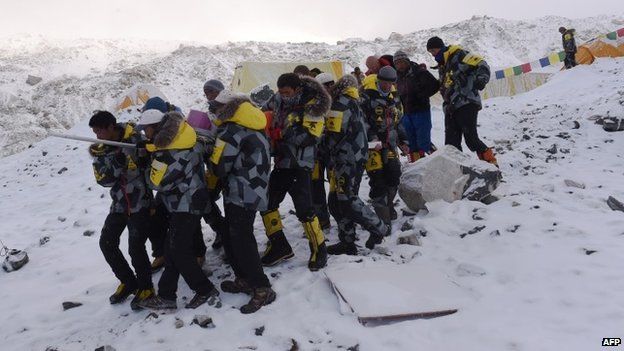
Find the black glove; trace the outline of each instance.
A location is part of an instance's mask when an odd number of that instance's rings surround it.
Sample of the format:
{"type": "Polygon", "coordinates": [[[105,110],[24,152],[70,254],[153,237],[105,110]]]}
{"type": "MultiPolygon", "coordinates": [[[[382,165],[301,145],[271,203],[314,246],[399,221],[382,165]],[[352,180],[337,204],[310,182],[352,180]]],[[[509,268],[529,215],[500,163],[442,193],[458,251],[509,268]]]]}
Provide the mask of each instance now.
{"type": "Polygon", "coordinates": [[[144,140],[140,141],[136,144],[135,153],[136,162],[138,167],[143,168],[147,167],[149,164],[150,159],[150,155],[147,149],[146,148],[147,143],[148,145],[148,140],[144,140]]]}
{"type": "Polygon", "coordinates": [[[93,157],[99,157],[104,156],[110,152],[112,151],[108,145],[96,143],[97,144],[92,144],[89,148],[89,154],[93,157]]]}
{"type": "Polygon", "coordinates": [[[481,79],[476,79],[474,83],[474,87],[478,90],[480,91],[484,89],[487,83],[485,82],[481,79]]]}

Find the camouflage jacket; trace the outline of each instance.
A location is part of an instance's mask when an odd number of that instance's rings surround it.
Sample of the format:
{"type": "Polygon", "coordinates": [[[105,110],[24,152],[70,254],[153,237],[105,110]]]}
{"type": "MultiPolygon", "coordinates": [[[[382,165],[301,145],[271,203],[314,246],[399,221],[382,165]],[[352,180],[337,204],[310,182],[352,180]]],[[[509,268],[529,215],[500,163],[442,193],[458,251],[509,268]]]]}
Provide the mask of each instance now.
{"type": "Polygon", "coordinates": [[[214,150],[210,159],[215,173],[223,185],[224,201],[253,211],[266,211],[268,204],[268,185],[271,160],[268,141],[264,131],[267,122],[264,113],[245,98],[239,98],[225,105],[223,112],[219,112],[217,139],[214,150]]]}
{"type": "Polygon", "coordinates": [[[331,99],[321,84],[313,78],[303,77],[303,89],[299,103],[293,106],[288,105],[283,102],[279,94],[275,94],[264,106],[263,110],[269,110],[273,112],[273,117],[269,129],[281,129],[283,138],[272,142],[272,153],[275,159],[275,168],[300,168],[308,170],[313,170],[317,147],[324,128],[324,117],[329,110],[331,103],[331,99]]]}
{"type": "Polygon", "coordinates": [[[210,210],[208,200],[208,192],[204,177],[204,166],[202,157],[203,145],[197,142],[196,134],[192,127],[186,123],[183,116],[176,112],[169,112],[164,117],[160,127],[153,139],[153,144],[148,144],[147,149],[151,154],[152,159],[148,185],[157,192],[156,198],[163,203],[169,212],[179,212],[195,214],[203,214],[210,210]]]}
{"type": "MultiPolygon", "coordinates": [[[[110,193],[112,200],[110,212],[131,214],[150,207],[152,200],[152,192],[147,188],[146,179],[147,169],[138,167],[137,162],[132,149],[114,147],[102,144],[94,144],[88,149],[93,159],[93,168],[96,181],[100,185],[111,188],[110,193]]],[[[134,125],[129,123],[120,123],[115,126],[122,136],[121,142],[136,144],[144,138],[134,130],[134,125]]]]}
{"type": "Polygon", "coordinates": [[[575,36],[574,38],[575,30],[573,29],[567,29],[562,35],[562,44],[565,52],[568,53],[576,53],[577,51],[577,47],[575,41],[575,36]]]}
{"type": "Polygon", "coordinates": [[[363,113],[359,105],[359,94],[357,88],[357,81],[352,75],[345,75],[334,86],[332,95],[333,99],[331,110],[328,114],[327,119],[327,126],[325,132],[325,141],[330,162],[330,167],[347,164],[352,165],[365,163],[368,155],[368,140],[366,134],[366,125],[363,113]]]}
{"type": "Polygon", "coordinates": [[[446,111],[452,112],[468,104],[474,104],[481,107],[481,99],[479,93],[480,90],[484,89],[490,78],[490,68],[484,59],[478,55],[472,54],[464,50],[459,46],[454,45],[449,47],[444,54],[444,63],[440,65],[439,69],[440,77],[440,92],[443,98],[446,111]]]}
{"type": "Polygon", "coordinates": [[[381,142],[382,148],[396,151],[399,144],[407,144],[407,139],[405,131],[400,121],[402,117],[402,106],[401,101],[396,91],[391,91],[387,96],[383,96],[378,89],[376,79],[365,86],[362,94],[361,105],[367,124],[367,134],[369,142],[376,141],[381,142]]]}

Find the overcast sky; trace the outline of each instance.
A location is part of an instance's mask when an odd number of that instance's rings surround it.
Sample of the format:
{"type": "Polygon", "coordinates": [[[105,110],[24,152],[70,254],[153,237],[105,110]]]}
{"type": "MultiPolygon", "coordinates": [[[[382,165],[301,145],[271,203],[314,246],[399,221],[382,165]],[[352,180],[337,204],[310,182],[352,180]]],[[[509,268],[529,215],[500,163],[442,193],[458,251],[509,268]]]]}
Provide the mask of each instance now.
{"type": "Polygon", "coordinates": [[[291,0],[221,0],[217,1],[197,0],[109,0],[105,1],[77,0],[0,0],[0,36],[5,37],[20,33],[41,34],[52,37],[69,38],[137,38],[218,43],[229,41],[260,40],[267,41],[322,41],[333,43],[337,40],[353,37],[372,39],[376,37],[386,37],[392,32],[406,33],[421,29],[440,26],[469,18],[473,15],[484,15],[512,19],[527,19],[548,15],[556,15],[574,18],[605,14],[624,14],[624,0],[594,0],[590,1],[568,0],[557,1],[537,0],[474,0],[470,1],[450,0],[443,1],[393,0],[319,0],[313,1],[291,0]]]}

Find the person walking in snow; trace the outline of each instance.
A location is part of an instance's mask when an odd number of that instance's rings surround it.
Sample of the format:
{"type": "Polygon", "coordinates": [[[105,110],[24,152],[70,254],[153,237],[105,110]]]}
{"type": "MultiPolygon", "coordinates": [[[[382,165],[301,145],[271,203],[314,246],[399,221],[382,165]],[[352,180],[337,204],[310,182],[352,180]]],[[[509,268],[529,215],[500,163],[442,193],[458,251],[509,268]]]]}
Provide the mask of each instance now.
{"type": "Polygon", "coordinates": [[[367,85],[362,87],[363,91],[361,105],[368,127],[367,132],[369,149],[366,170],[369,177],[370,191],[369,195],[376,214],[388,225],[398,216],[394,206],[394,202],[397,192],[401,174],[401,166],[399,158],[399,149],[407,145],[406,134],[400,121],[403,115],[401,100],[394,86],[397,79],[397,73],[392,67],[387,66],[380,69],[374,80],[369,81],[367,85]]]}
{"type": "Polygon", "coordinates": [[[566,70],[574,67],[577,65],[575,57],[577,51],[577,47],[575,41],[575,29],[567,29],[564,27],[560,27],[559,32],[562,36],[562,43],[564,50],[565,54],[564,63],[566,70]]]}
{"type": "Polygon", "coordinates": [[[194,309],[205,303],[219,306],[219,293],[208,279],[196,261],[193,238],[200,226],[201,217],[209,207],[208,192],[204,178],[204,168],[202,160],[202,146],[197,141],[196,133],[180,113],[174,111],[165,113],[157,109],[146,109],[141,115],[138,125],[145,131],[148,141],[137,144],[137,154],[148,154],[151,167],[148,185],[157,192],[156,197],[165,207],[170,216],[165,248],[165,267],[159,282],[158,294],[139,303],[141,307],[152,309],[177,309],[176,296],[179,277],[181,275],[196,295],[184,307],[194,309]]]}
{"type": "Polygon", "coordinates": [[[479,159],[497,165],[497,161],[491,148],[482,142],[478,135],[477,128],[477,121],[478,113],[482,106],[479,91],[484,89],[490,78],[490,69],[486,61],[480,56],[471,53],[456,45],[446,46],[440,37],[431,37],[427,43],[427,50],[434,58],[439,66],[440,92],[443,99],[443,107],[445,118],[445,145],[452,145],[462,151],[462,135],[470,150],[477,153],[479,159]]]}
{"type": "Polygon", "coordinates": [[[224,89],[212,102],[216,107],[218,129],[215,147],[210,159],[213,170],[223,184],[223,190],[225,213],[228,220],[229,230],[224,232],[224,245],[230,252],[230,263],[236,279],[223,281],[220,288],[225,292],[234,293],[246,293],[252,295],[251,300],[240,309],[243,314],[252,313],[274,301],[276,296],[262,267],[254,233],[254,221],[257,211],[266,211],[268,203],[269,176],[271,161],[268,141],[264,129],[267,123],[264,113],[253,105],[247,97],[240,97],[224,89]]]}
{"type": "Polygon", "coordinates": [[[346,254],[351,255],[357,255],[357,248],[355,244],[355,223],[359,224],[371,234],[364,245],[369,249],[382,242],[383,237],[390,234],[391,227],[383,222],[362,200],[359,196],[359,189],[367,158],[368,146],[365,118],[359,105],[359,97],[357,81],[352,75],[345,75],[336,82],[332,89],[332,106],[327,118],[327,125],[325,133],[327,151],[329,155],[330,185],[329,205],[330,211],[338,223],[339,231],[339,242],[327,248],[328,253],[334,255],[346,254]]]}
{"type": "Polygon", "coordinates": [[[401,99],[403,106],[403,116],[402,123],[406,131],[409,142],[409,153],[410,161],[414,162],[432,151],[431,135],[432,123],[431,118],[430,97],[434,95],[439,89],[440,85],[437,79],[424,67],[416,63],[412,62],[404,51],[399,50],[394,55],[394,63],[398,74],[397,85],[398,93],[401,99]]]}
{"type": "MultiPolygon", "coordinates": [[[[150,230],[150,208],[152,201],[152,194],[146,183],[146,174],[149,174],[149,168],[142,164],[130,150],[96,143],[89,147],[89,152],[93,159],[93,168],[96,181],[100,185],[111,188],[110,192],[112,203],[101,232],[99,244],[104,257],[115,275],[121,282],[114,294],[108,299],[112,305],[124,302],[129,295],[136,294],[130,305],[133,310],[140,309],[137,303],[154,295],[149,258],[145,246],[150,230]],[[129,234],[128,239],[129,252],[135,272],[132,271],[119,247],[120,237],[127,225],[129,234]]],[[[89,125],[98,139],[136,144],[143,139],[131,123],[117,123],[116,119],[109,111],[98,111],[89,119],[89,125]]]]}
{"type": "Polygon", "coordinates": [[[325,266],[327,258],[327,250],[323,232],[313,206],[311,191],[311,178],[317,152],[317,147],[324,128],[324,118],[331,105],[331,97],[316,79],[291,73],[287,73],[280,76],[277,81],[278,92],[263,107],[263,111],[271,111],[273,115],[269,129],[274,159],[274,167],[270,176],[268,210],[261,213],[269,241],[261,262],[268,267],[295,256],[285,236],[278,208],[287,193],[291,195],[297,216],[303,226],[305,234],[308,239],[311,253],[308,263],[309,270],[315,271],[325,266]]]}

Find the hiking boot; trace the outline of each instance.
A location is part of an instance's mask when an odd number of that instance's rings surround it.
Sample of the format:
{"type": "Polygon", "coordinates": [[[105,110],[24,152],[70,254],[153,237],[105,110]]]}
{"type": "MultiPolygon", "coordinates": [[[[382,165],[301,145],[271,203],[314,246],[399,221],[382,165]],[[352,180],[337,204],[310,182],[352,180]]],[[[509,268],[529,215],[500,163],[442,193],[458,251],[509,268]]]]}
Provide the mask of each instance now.
{"type": "Polygon", "coordinates": [[[155,292],[153,288],[149,288],[151,289],[145,289],[139,290],[135,293],[135,297],[131,300],[130,306],[132,310],[137,311],[142,309],[139,305],[140,302],[152,297],[155,296],[155,292]]]}
{"type": "Polygon", "coordinates": [[[328,253],[327,252],[326,242],[322,242],[316,249],[315,252],[313,248],[311,243],[310,245],[311,253],[308,263],[308,267],[310,271],[317,271],[322,268],[326,266],[328,253]]]}
{"type": "Polygon", "coordinates": [[[237,293],[243,293],[251,295],[253,292],[253,290],[245,280],[240,278],[236,278],[233,280],[226,280],[222,282],[220,286],[222,291],[224,292],[236,294],[237,293]]]}
{"type": "Polygon", "coordinates": [[[370,250],[374,249],[375,245],[380,244],[383,240],[383,236],[378,235],[371,233],[371,234],[365,244],[366,248],[370,249],[370,250]]]}
{"type": "Polygon", "coordinates": [[[335,244],[331,245],[327,247],[327,253],[331,255],[357,255],[358,253],[355,243],[351,243],[343,242],[342,241],[335,244]]]}
{"type": "Polygon", "coordinates": [[[284,233],[278,233],[282,235],[278,235],[277,233],[269,238],[266,249],[263,254],[261,259],[262,265],[267,266],[273,266],[278,264],[295,256],[290,245],[283,234],[284,233]]]}
{"type": "Polygon", "coordinates": [[[141,301],[139,301],[137,305],[141,308],[144,308],[154,310],[173,310],[177,309],[177,305],[176,300],[171,300],[163,298],[158,295],[153,295],[153,296],[141,301]]]}
{"type": "Polygon", "coordinates": [[[240,308],[241,313],[245,314],[249,314],[258,311],[261,307],[269,304],[273,302],[276,298],[276,293],[269,287],[261,287],[253,290],[253,295],[249,302],[245,305],[240,308]]]}
{"type": "Polygon", "coordinates": [[[152,273],[154,273],[159,271],[163,268],[165,264],[165,260],[164,256],[158,256],[157,258],[156,256],[151,264],[151,269],[152,273]]]}
{"type": "Polygon", "coordinates": [[[479,159],[485,161],[494,165],[498,168],[499,167],[497,161],[496,157],[495,157],[491,148],[487,148],[484,152],[480,153],[477,153],[479,159]]]}
{"type": "Polygon", "coordinates": [[[209,306],[213,306],[219,309],[222,305],[221,301],[219,297],[219,293],[214,287],[207,295],[203,295],[198,293],[196,293],[189,303],[185,304],[185,308],[190,309],[195,309],[206,302],[209,306]]]}
{"type": "Polygon", "coordinates": [[[136,291],[136,286],[130,286],[123,283],[121,283],[116,290],[114,294],[112,294],[109,298],[110,304],[118,304],[124,302],[127,298],[128,297],[136,291]]]}

